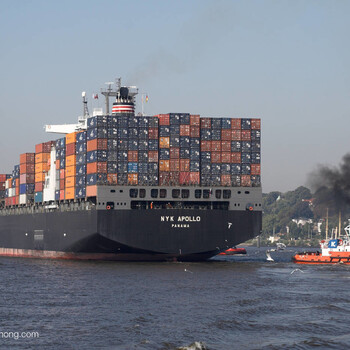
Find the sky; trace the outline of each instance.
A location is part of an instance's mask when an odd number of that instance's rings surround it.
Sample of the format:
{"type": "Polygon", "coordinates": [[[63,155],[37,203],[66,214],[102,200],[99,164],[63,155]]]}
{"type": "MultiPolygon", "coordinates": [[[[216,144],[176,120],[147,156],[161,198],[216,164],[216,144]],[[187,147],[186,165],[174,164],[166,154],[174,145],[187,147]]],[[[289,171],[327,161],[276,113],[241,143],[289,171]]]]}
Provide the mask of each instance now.
{"type": "Polygon", "coordinates": [[[90,109],[103,105],[103,99],[93,101],[92,96],[118,77],[122,77],[122,84],[137,85],[139,89],[137,111],[141,110],[141,93],[146,93],[150,98],[143,111],[148,115],[173,112],[185,112],[205,116],[253,118],[259,117],[262,121],[262,176],[263,192],[293,190],[299,186],[308,184],[309,175],[320,164],[336,166],[350,149],[349,135],[350,125],[350,44],[350,2],[339,0],[264,0],[229,0],[125,1],[91,0],[59,1],[22,0],[16,1],[0,0],[1,9],[0,14],[0,173],[9,173],[19,161],[19,153],[33,152],[35,144],[60,137],[54,134],[46,134],[43,128],[45,124],[75,123],[82,113],[81,92],[86,91],[90,109]]]}

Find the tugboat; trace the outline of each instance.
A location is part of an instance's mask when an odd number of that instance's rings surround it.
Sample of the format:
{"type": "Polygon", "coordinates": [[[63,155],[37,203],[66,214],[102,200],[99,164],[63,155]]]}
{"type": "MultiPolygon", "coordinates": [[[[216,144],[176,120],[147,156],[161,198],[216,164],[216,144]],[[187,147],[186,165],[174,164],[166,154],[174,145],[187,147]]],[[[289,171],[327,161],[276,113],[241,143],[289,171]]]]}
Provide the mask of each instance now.
{"type": "Polygon", "coordinates": [[[346,264],[350,264],[350,223],[344,230],[346,234],[336,239],[324,240],[321,241],[320,244],[321,251],[317,251],[301,252],[295,254],[292,259],[295,263],[302,264],[334,264],[339,263],[346,264]]]}

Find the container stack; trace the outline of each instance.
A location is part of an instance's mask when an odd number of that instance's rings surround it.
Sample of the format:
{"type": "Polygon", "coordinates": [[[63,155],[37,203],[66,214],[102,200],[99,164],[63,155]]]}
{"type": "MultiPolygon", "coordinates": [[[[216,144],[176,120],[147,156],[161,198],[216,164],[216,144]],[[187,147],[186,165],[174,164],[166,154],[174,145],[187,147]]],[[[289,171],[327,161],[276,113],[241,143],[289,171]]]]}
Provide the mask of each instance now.
{"type": "Polygon", "coordinates": [[[115,125],[117,125],[117,138],[111,139],[108,140],[108,150],[117,151],[117,159],[118,157],[117,166],[117,185],[128,185],[128,169],[129,165],[128,140],[129,133],[128,127],[128,123],[129,117],[122,114],[112,118],[114,121],[115,125]]]}
{"type": "Polygon", "coordinates": [[[66,138],[64,137],[57,140],[56,141],[56,184],[55,199],[58,200],[64,200],[65,198],[65,177],[66,155],[66,138]]]}
{"type": "Polygon", "coordinates": [[[199,185],[200,183],[200,115],[190,115],[190,168],[189,181],[189,185],[199,185]]]}
{"type": "Polygon", "coordinates": [[[159,126],[158,130],[159,144],[158,154],[159,164],[159,185],[163,186],[166,185],[170,185],[170,181],[178,181],[179,165],[179,152],[175,152],[175,148],[179,149],[179,126],[175,118],[172,118],[172,124],[170,124],[170,114],[161,114],[157,116],[159,119],[159,126]],[[172,163],[172,169],[170,169],[170,149],[172,149],[173,160],[172,163]],[[172,134],[170,138],[170,128],[172,128],[172,134]],[[173,161],[177,159],[177,162],[173,161]]]}
{"type": "Polygon", "coordinates": [[[116,116],[109,116],[108,118],[107,125],[108,129],[107,133],[106,146],[105,150],[107,151],[107,176],[106,180],[109,185],[118,185],[118,120],[116,116]]]}
{"type": "Polygon", "coordinates": [[[138,185],[138,171],[139,173],[138,164],[138,160],[139,138],[139,130],[138,126],[139,118],[135,116],[133,117],[128,117],[128,146],[127,153],[128,151],[127,180],[127,185],[138,185]]]}
{"type": "Polygon", "coordinates": [[[86,198],[86,164],[87,142],[87,134],[86,130],[81,132],[77,133],[76,140],[76,179],[75,198],[86,198]]]}
{"type": "Polygon", "coordinates": [[[107,184],[107,162],[108,132],[108,116],[96,116],[88,118],[88,124],[86,138],[87,147],[86,148],[86,193],[88,197],[92,196],[96,196],[98,184],[107,184]]]}
{"type": "Polygon", "coordinates": [[[66,135],[66,143],[65,174],[65,199],[70,200],[75,198],[76,171],[76,141],[77,131],[66,135]]]}
{"type": "Polygon", "coordinates": [[[19,204],[26,204],[34,202],[35,178],[35,153],[25,153],[20,155],[20,179],[19,200],[19,204]]]}
{"type": "Polygon", "coordinates": [[[35,203],[39,203],[43,201],[43,192],[45,180],[45,177],[50,167],[50,155],[52,143],[50,140],[49,142],[38,144],[35,147],[35,203]]]}
{"type": "MultiPolygon", "coordinates": [[[[6,195],[6,181],[9,176],[5,174],[0,174],[0,202],[6,202],[6,200],[5,200],[7,196],[6,195]]],[[[6,203],[5,204],[6,206],[6,203]]]]}
{"type": "MultiPolygon", "coordinates": [[[[158,117],[153,116],[149,117],[143,117],[148,119],[148,138],[142,141],[147,141],[147,147],[139,152],[139,162],[145,165],[140,165],[139,170],[141,169],[143,175],[141,178],[141,184],[145,184],[151,186],[157,186],[159,181],[159,151],[158,153],[159,145],[159,121],[158,117]],[[146,163],[147,165],[147,178],[143,169],[146,169],[146,163]]],[[[140,124],[145,123],[143,120],[140,124]]]]}

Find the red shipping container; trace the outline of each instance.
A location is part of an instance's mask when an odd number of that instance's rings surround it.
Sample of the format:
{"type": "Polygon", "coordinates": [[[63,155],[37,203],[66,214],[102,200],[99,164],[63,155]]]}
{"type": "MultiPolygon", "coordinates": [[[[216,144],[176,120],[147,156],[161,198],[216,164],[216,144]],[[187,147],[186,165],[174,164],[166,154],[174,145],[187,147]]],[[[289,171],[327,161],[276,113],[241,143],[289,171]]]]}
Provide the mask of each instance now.
{"type": "Polygon", "coordinates": [[[240,141],[241,139],[241,130],[232,130],[232,140],[235,141],[240,141]]]}
{"type": "Polygon", "coordinates": [[[178,159],[180,154],[180,148],[175,147],[171,147],[173,148],[170,148],[170,159],[178,159]]]}
{"type": "Polygon", "coordinates": [[[193,126],[200,126],[200,115],[190,115],[190,125],[193,126]]]}
{"type": "Polygon", "coordinates": [[[190,125],[180,125],[180,136],[190,136],[190,125]]]}
{"type": "Polygon", "coordinates": [[[35,153],[37,154],[39,153],[43,153],[44,151],[44,143],[40,143],[40,144],[35,145],[35,153]]]}
{"type": "Polygon", "coordinates": [[[69,143],[71,144],[67,144],[66,147],[66,157],[71,155],[75,155],[76,153],[76,144],[74,143],[69,143]]]}
{"type": "Polygon", "coordinates": [[[107,139],[93,139],[95,140],[91,140],[87,141],[87,151],[102,150],[107,150],[107,139]]]}
{"type": "Polygon", "coordinates": [[[188,159],[180,159],[180,172],[189,172],[190,170],[190,160],[188,159]]]}
{"type": "Polygon", "coordinates": [[[148,154],[148,162],[158,162],[158,151],[149,151],[148,154]]]}
{"type": "Polygon", "coordinates": [[[261,171],[261,167],[260,164],[251,164],[251,175],[260,175],[261,171]]]}
{"type": "Polygon", "coordinates": [[[170,184],[170,173],[168,172],[159,172],[159,186],[165,186],[170,184]]]}
{"type": "Polygon", "coordinates": [[[31,184],[35,182],[35,176],[32,172],[31,174],[21,174],[20,177],[20,184],[31,184]]]}
{"type": "Polygon", "coordinates": [[[190,172],[190,184],[193,185],[199,185],[200,183],[200,172],[190,172]]]}
{"type": "Polygon", "coordinates": [[[169,175],[169,184],[172,185],[178,185],[179,183],[179,172],[170,172],[169,175]]]}
{"type": "Polygon", "coordinates": [[[212,152],[211,155],[211,163],[221,163],[221,152],[212,152]]]}
{"type": "Polygon", "coordinates": [[[96,162],[92,163],[87,163],[87,174],[102,173],[107,173],[107,162],[96,162]]]}
{"type": "Polygon", "coordinates": [[[179,172],[180,170],[180,160],[178,159],[171,159],[170,162],[170,171],[173,172],[179,172]]]}
{"type": "Polygon", "coordinates": [[[151,139],[158,139],[158,128],[149,128],[148,130],[149,134],[148,132],[148,138],[151,139]]]}
{"type": "Polygon", "coordinates": [[[250,187],[251,185],[251,176],[249,175],[241,175],[241,186],[246,187],[250,187]]]}
{"type": "Polygon", "coordinates": [[[200,136],[200,130],[199,126],[192,126],[191,124],[190,129],[190,137],[195,138],[201,137],[200,136]]]}
{"type": "Polygon", "coordinates": [[[60,160],[56,160],[55,164],[56,166],[56,170],[60,170],[60,160]]]}
{"type": "Polygon", "coordinates": [[[200,118],[200,125],[201,129],[210,129],[211,127],[211,118],[200,118]]]}
{"type": "Polygon", "coordinates": [[[5,174],[0,174],[0,182],[5,182],[6,181],[7,175],[5,174]]]}
{"type": "Polygon", "coordinates": [[[241,119],[239,118],[235,118],[231,119],[231,128],[236,130],[240,130],[241,128],[241,119]]]}
{"type": "Polygon", "coordinates": [[[231,155],[231,163],[241,163],[241,153],[239,152],[232,152],[231,155]]]}
{"type": "Polygon", "coordinates": [[[251,119],[251,129],[256,130],[260,130],[261,128],[261,120],[257,118],[253,118],[255,119],[251,119]]]}
{"type": "Polygon", "coordinates": [[[0,191],[2,191],[6,189],[5,183],[4,182],[0,182],[0,191]]]}
{"type": "Polygon", "coordinates": [[[34,163],[35,161],[35,153],[24,153],[20,155],[20,164],[30,163],[34,163]]]}
{"type": "Polygon", "coordinates": [[[128,162],[138,162],[138,151],[128,151],[128,162]]]}
{"type": "Polygon", "coordinates": [[[221,141],[221,151],[224,152],[231,152],[231,141],[221,141]]]}
{"type": "Polygon", "coordinates": [[[221,139],[225,141],[231,141],[232,137],[232,130],[228,129],[222,129],[221,132],[221,139]]]}
{"type": "Polygon", "coordinates": [[[35,192],[42,192],[42,190],[43,192],[44,182],[35,182],[35,192]]]}
{"type": "Polygon", "coordinates": [[[201,151],[207,152],[211,151],[211,141],[201,141],[201,151]]]}
{"type": "Polygon", "coordinates": [[[58,181],[60,181],[60,189],[64,189],[65,187],[65,178],[62,178],[58,181]]]}
{"type": "Polygon", "coordinates": [[[221,186],[231,186],[231,175],[221,175],[221,186]]]}
{"type": "Polygon", "coordinates": [[[170,169],[170,161],[168,160],[159,160],[159,169],[160,171],[164,171],[168,172],[170,169]]]}
{"type": "Polygon", "coordinates": [[[231,152],[222,152],[221,155],[221,162],[224,163],[231,163],[231,152]]]}
{"type": "Polygon", "coordinates": [[[35,173],[35,164],[33,163],[23,163],[25,164],[20,164],[20,174],[24,174],[35,173]]]}
{"type": "Polygon", "coordinates": [[[190,172],[180,172],[179,175],[179,184],[182,185],[189,185],[190,181],[190,172]]]}
{"type": "Polygon", "coordinates": [[[211,151],[218,152],[222,151],[221,150],[221,141],[211,141],[211,151]]]}
{"type": "Polygon", "coordinates": [[[15,186],[16,188],[19,187],[20,183],[20,179],[18,177],[15,181],[15,186]]]}
{"type": "Polygon", "coordinates": [[[241,137],[242,141],[250,141],[251,139],[251,131],[249,130],[242,130],[241,133],[241,137]]]}
{"type": "Polygon", "coordinates": [[[65,177],[65,169],[61,169],[60,172],[60,179],[64,179],[65,177]]]}
{"type": "Polygon", "coordinates": [[[60,198],[58,199],[63,200],[65,199],[65,189],[61,189],[60,192],[60,198]]]}
{"type": "Polygon", "coordinates": [[[156,116],[159,118],[159,125],[170,125],[170,115],[168,114],[160,114],[156,116]]]}

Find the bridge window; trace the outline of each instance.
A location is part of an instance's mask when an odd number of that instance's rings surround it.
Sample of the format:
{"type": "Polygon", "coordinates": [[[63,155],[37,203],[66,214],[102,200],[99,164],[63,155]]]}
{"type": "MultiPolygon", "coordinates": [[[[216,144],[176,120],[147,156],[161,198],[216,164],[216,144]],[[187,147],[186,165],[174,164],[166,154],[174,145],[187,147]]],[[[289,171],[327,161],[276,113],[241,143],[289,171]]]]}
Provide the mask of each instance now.
{"type": "Polygon", "coordinates": [[[232,198],[231,197],[231,190],[223,190],[223,198],[226,199],[232,198]]]}
{"type": "Polygon", "coordinates": [[[189,198],[189,190],[187,189],[183,189],[181,195],[182,193],[182,198],[189,198]]]}
{"type": "Polygon", "coordinates": [[[180,189],[173,189],[172,192],[172,197],[175,198],[179,198],[180,196],[180,189]]]}
{"type": "Polygon", "coordinates": [[[203,198],[207,199],[211,197],[210,196],[211,191],[207,189],[204,189],[203,192],[203,198]]]}
{"type": "Polygon", "coordinates": [[[196,199],[201,198],[202,194],[202,190],[197,189],[196,191],[195,189],[195,198],[198,198],[196,199]]]}
{"type": "Polygon", "coordinates": [[[157,198],[158,196],[158,189],[152,189],[151,192],[151,197],[153,198],[157,198]]]}
{"type": "Polygon", "coordinates": [[[219,199],[221,198],[221,190],[216,190],[215,193],[216,198],[219,199]]]}
{"type": "Polygon", "coordinates": [[[167,196],[167,190],[165,189],[160,189],[160,198],[166,198],[167,196]]]}
{"type": "Polygon", "coordinates": [[[140,188],[139,193],[140,198],[145,198],[146,192],[146,190],[145,189],[141,189],[140,188]]]}
{"type": "Polygon", "coordinates": [[[130,197],[132,198],[136,198],[138,194],[138,189],[130,189],[129,194],[130,192],[130,197]]]}

